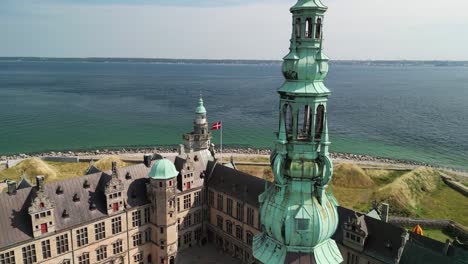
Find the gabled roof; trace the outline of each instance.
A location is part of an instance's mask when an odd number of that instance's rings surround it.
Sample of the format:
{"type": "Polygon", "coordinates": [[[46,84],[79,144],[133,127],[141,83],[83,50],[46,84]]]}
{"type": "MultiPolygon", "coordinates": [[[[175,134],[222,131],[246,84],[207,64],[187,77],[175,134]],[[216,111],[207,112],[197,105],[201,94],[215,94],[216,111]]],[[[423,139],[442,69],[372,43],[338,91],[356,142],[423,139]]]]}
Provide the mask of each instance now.
{"type": "Polygon", "coordinates": [[[265,191],[265,180],[237,170],[224,166],[218,164],[214,162],[209,162],[206,171],[210,173],[208,180],[208,187],[212,188],[248,203],[259,208],[258,196],[265,191]]]}
{"type": "Polygon", "coordinates": [[[358,217],[362,216],[366,224],[368,233],[364,247],[364,253],[367,255],[384,262],[394,262],[398,255],[398,250],[402,244],[402,236],[405,231],[404,229],[368,216],[343,207],[338,207],[339,223],[338,228],[332,239],[340,243],[343,241],[343,224],[350,218],[356,217],[356,213],[358,217]]]}
{"type": "Polygon", "coordinates": [[[88,175],[97,173],[101,172],[101,170],[94,166],[94,164],[93,164],[91,165],[87,168],[87,169],[85,173],[85,175],[88,175]]]}
{"type": "MultiPolygon", "coordinates": [[[[111,178],[110,170],[107,172],[101,172],[69,179],[62,181],[45,184],[44,188],[44,192],[47,196],[55,205],[54,213],[55,215],[55,226],[57,232],[76,226],[102,218],[107,216],[106,206],[104,192],[104,186],[111,178]],[[61,217],[65,209],[69,215],[67,218],[61,217]],[[89,209],[91,203],[96,204],[96,210],[89,209]],[[64,192],[60,194],[56,193],[59,185],[64,192]],[[83,185],[86,180],[89,184],[90,188],[84,188],[83,185]],[[73,198],[76,195],[81,200],[74,203],[73,198]]],[[[6,193],[0,193],[0,232],[1,236],[0,243],[1,248],[25,241],[33,238],[31,223],[31,219],[28,211],[31,201],[36,196],[36,187],[29,187],[18,190],[13,196],[6,193]]],[[[147,177],[149,170],[144,164],[135,165],[118,169],[119,174],[124,186],[123,194],[128,208],[144,205],[148,203],[146,193],[146,189],[145,185],[148,180],[147,177]],[[124,177],[128,173],[132,176],[129,180],[124,177]]]]}

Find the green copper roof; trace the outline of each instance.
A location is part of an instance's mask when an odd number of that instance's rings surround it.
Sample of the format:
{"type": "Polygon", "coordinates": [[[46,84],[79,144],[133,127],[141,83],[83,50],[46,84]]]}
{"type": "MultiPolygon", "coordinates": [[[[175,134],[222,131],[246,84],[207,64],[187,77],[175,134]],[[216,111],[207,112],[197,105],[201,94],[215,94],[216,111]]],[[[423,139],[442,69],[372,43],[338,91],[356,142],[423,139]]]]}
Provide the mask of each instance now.
{"type": "Polygon", "coordinates": [[[148,175],[148,177],[149,177],[153,179],[164,180],[173,178],[177,176],[178,172],[172,162],[166,159],[160,159],[153,165],[148,175]]]}
{"type": "Polygon", "coordinates": [[[202,96],[201,98],[200,96],[198,105],[196,109],[196,114],[205,114],[206,112],[206,110],[204,106],[202,96]]]}
{"type": "Polygon", "coordinates": [[[296,11],[296,10],[313,8],[320,9],[327,9],[327,7],[320,1],[322,0],[299,0],[291,9],[291,11],[296,11]]]}

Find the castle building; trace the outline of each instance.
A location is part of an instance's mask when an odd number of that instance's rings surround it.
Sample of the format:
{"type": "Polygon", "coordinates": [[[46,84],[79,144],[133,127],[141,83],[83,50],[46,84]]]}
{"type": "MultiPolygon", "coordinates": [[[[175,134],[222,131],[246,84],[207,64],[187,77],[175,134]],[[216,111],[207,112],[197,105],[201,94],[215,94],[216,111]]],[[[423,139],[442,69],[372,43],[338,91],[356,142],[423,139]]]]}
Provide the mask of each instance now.
{"type": "Polygon", "coordinates": [[[327,98],[330,93],[323,83],[328,70],[327,58],[322,52],[322,23],[326,7],[318,0],[300,0],[291,10],[293,14],[293,33],[290,52],[284,59],[283,70],[286,80],[280,90],[280,115],[276,146],[271,158],[275,179],[273,183],[242,172],[232,166],[219,164],[210,143],[211,136],[208,130],[207,112],[200,97],[196,110],[193,131],[183,136],[184,144],[180,146],[178,155],[165,158],[157,154],[144,155],[141,163],[122,168],[113,163],[110,171],[103,172],[92,166],[81,176],[57,182],[45,183],[44,177],[38,175],[34,186],[23,179],[19,185],[12,181],[7,182],[6,192],[0,193],[0,264],[91,264],[173,264],[178,262],[180,253],[187,249],[211,243],[243,263],[344,263],[348,264],[419,263],[468,263],[468,251],[454,244],[439,242],[407,231],[403,228],[388,223],[388,208],[365,214],[338,206],[333,194],[326,191],[332,176],[332,162],[328,153],[327,98]]]}

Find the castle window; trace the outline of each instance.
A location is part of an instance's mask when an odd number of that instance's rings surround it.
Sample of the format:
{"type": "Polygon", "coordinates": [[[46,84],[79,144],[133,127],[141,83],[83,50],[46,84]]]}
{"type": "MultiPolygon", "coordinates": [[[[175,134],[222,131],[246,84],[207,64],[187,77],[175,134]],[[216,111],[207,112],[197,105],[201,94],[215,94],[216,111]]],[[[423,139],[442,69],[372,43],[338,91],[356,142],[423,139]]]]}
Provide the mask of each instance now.
{"type": "Polygon", "coordinates": [[[142,244],[142,238],[141,233],[136,233],[133,237],[133,245],[134,247],[138,246],[142,244]]]}
{"type": "Polygon", "coordinates": [[[301,36],[301,18],[296,18],[295,27],[295,34],[296,38],[300,38],[301,36]]]}
{"type": "Polygon", "coordinates": [[[86,252],[84,253],[80,256],[78,256],[78,264],[90,264],[90,262],[89,253],[86,252]]]}
{"type": "Polygon", "coordinates": [[[114,255],[119,254],[123,251],[123,244],[121,239],[117,240],[117,241],[113,243],[113,253],[114,255]]]}
{"type": "Polygon", "coordinates": [[[147,242],[151,241],[152,231],[152,230],[153,229],[149,228],[145,230],[145,241],[147,242]]]}
{"type": "Polygon", "coordinates": [[[159,187],[163,187],[163,184],[160,180],[159,185],[159,187]]]}
{"type": "Polygon", "coordinates": [[[305,37],[307,38],[311,38],[312,36],[312,20],[311,18],[307,18],[306,20],[305,29],[305,37]]]}
{"type": "Polygon", "coordinates": [[[233,204],[233,200],[229,198],[227,198],[227,214],[231,215],[231,216],[233,215],[232,210],[233,204]]]}
{"type": "Polygon", "coordinates": [[[134,227],[141,226],[141,212],[139,210],[135,210],[137,211],[132,212],[132,226],[134,227]]]}
{"type": "Polygon", "coordinates": [[[199,241],[201,238],[201,232],[202,234],[201,230],[202,232],[201,228],[199,228],[195,230],[194,233],[194,237],[196,241],[199,241]]]}
{"type": "Polygon", "coordinates": [[[194,215],[194,224],[197,224],[202,222],[202,212],[203,211],[199,210],[195,212],[194,215]]]}
{"type": "Polygon", "coordinates": [[[217,218],[217,223],[218,229],[219,227],[222,231],[223,227],[223,219],[222,217],[218,215],[217,218]]]}
{"type": "Polygon", "coordinates": [[[243,221],[244,212],[242,203],[238,202],[236,204],[236,219],[242,221],[243,221]]]}
{"type": "Polygon", "coordinates": [[[59,194],[63,194],[63,189],[61,185],[59,185],[56,190],[56,194],[61,195],[59,194]]]}
{"type": "Polygon", "coordinates": [[[100,261],[106,258],[107,258],[107,248],[106,246],[103,246],[99,247],[96,251],[97,261],[100,261]]]}
{"type": "Polygon", "coordinates": [[[76,192],[73,197],[73,201],[76,202],[80,201],[80,198],[78,194],[76,192]]]}
{"type": "Polygon", "coordinates": [[[184,219],[183,222],[184,228],[189,228],[187,227],[191,226],[192,222],[191,224],[192,220],[191,222],[192,215],[191,214],[187,214],[184,219]]]}
{"type": "Polygon", "coordinates": [[[197,191],[199,192],[195,192],[194,195],[194,206],[196,207],[201,205],[201,191],[197,191]]]}
{"type": "Polygon", "coordinates": [[[243,238],[243,231],[241,226],[239,225],[237,225],[236,228],[236,238],[240,239],[241,241],[243,238]]]}
{"type": "Polygon", "coordinates": [[[188,195],[184,195],[183,200],[184,200],[184,204],[183,208],[186,209],[190,208],[191,204],[191,194],[186,194],[188,195]]]}
{"type": "Polygon", "coordinates": [[[170,181],[169,182],[169,186],[172,186],[172,182],[173,184],[172,180],[170,181]]]}
{"type": "Polygon", "coordinates": [[[321,37],[322,21],[321,17],[320,19],[319,17],[317,20],[316,26],[315,37],[316,39],[320,39],[321,37]]]}
{"type": "Polygon", "coordinates": [[[150,207],[146,207],[145,209],[144,207],[144,223],[149,223],[150,221],[150,207]]]}
{"type": "Polygon", "coordinates": [[[112,219],[111,218],[112,234],[116,234],[121,232],[122,230],[121,218],[120,216],[112,219]]]}
{"type": "Polygon", "coordinates": [[[134,263],[139,264],[144,264],[143,259],[143,252],[139,252],[133,256],[134,262],[134,263]]]}
{"type": "Polygon", "coordinates": [[[315,132],[315,141],[320,141],[321,139],[324,126],[324,112],[325,110],[323,105],[319,105],[317,108],[316,113],[315,132]]]}
{"type": "Polygon", "coordinates": [[[287,104],[285,104],[283,110],[284,117],[283,115],[283,117],[285,121],[285,127],[288,138],[292,133],[293,127],[293,116],[292,109],[291,105],[287,104]]]}
{"type": "Polygon", "coordinates": [[[224,202],[223,196],[222,194],[218,194],[217,197],[217,209],[221,211],[223,210],[223,200],[224,202]]]}
{"type": "Polygon", "coordinates": [[[226,220],[226,232],[230,235],[232,235],[232,222],[228,220],[226,220]]]}
{"type": "Polygon", "coordinates": [[[253,234],[251,232],[247,231],[246,233],[246,237],[247,243],[249,246],[252,246],[253,238],[253,234]]]}
{"type": "Polygon", "coordinates": [[[26,264],[31,264],[37,262],[35,247],[34,243],[33,245],[29,245],[22,248],[23,263],[26,264]]]}
{"type": "Polygon", "coordinates": [[[41,243],[43,259],[46,259],[51,257],[50,240],[43,240],[45,241],[41,241],[41,243]]]}
{"type": "Polygon", "coordinates": [[[44,208],[45,207],[43,202],[40,202],[39,206],[40,208],[44,208]]]}
{"type": "Polygon", "coordinates": [[[297,225],[297,230],[302,230],[302,231],[310,229],[309,228],[309,219],[296,219],[297,225]]]}
{"type": "Polygon", "coordinates": [[[64,235],[57,236],[56,239],[56,244],[57,254],[61,254],[66,252],[69,250],[68,239],[68,234],[62,234],[64,235]]]}
{"type": "Polygon", "coordinates": [[[253,226],[254,220],[254,210],[252,208],[248,207],[247,208],[247,224],[253,226]]]}
{"type": "Polygon", "coordinates": [[[180,211],[180,198],[177,198],[177,211],[180,211]]]}
{"type": "Polygon", "coordinates": [[[95,231],[95,240],[100,240],[105,238],[106,237],[105,232],[105,222],[101,222],[94,225],[95,231]]]}
{"type": "Polygon", "coordinates": [[[187,245],[191,243],[192,241],[192,232],[190,231],[184,234],[184,244],[187,245]]]}
{"type": "Polygon", "coordinates": [[[214,205],[214,192],[210,190],[209,192],[208,190],[208,201],[209,205],[213,207],[214,205]]]}
{"type": "Polygon", "coordinates": [[[13,249],[12,251],[7,252],[0,254],[0,263],[11,264],[15,264],[15,257],[13,249]]]}
{"type": "Polygon", "coordinates": [[[78,247],[84,246],[84,245],[88,244],[88,236],[87,227],[83,227],[85,228],[79,229],[76,232],[76,237],[78,247]]]}

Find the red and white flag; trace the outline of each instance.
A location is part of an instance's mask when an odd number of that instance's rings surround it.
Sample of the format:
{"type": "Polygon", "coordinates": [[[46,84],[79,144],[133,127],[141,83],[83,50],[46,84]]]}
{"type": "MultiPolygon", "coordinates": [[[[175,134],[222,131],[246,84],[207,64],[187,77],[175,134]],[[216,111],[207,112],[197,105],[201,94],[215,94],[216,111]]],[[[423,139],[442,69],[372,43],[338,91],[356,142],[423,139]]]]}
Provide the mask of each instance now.
{"type": "Polygon", "coordinates": [[[218,130],[222,128],[222,123],[223,122],[219,121],[217,122],[212,125],[211,130],[218,130]]]}

